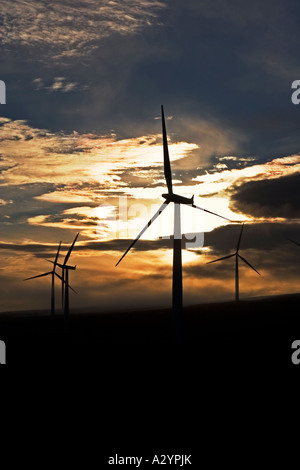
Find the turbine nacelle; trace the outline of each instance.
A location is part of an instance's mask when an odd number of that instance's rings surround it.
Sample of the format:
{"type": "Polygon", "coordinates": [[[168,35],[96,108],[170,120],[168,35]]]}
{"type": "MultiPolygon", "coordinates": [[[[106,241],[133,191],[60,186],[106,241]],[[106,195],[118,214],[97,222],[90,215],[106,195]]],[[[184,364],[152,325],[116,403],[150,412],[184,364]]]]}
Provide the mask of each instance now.
{"type": "Polygon", "coordinates": [[[59,267],[63,269],[70,270],[76,270],[76,264],[75,266],[65,265],[58,264],[59,267]]]}
{"type": "Polygon", "coordinates": [[[194,196],[190,197],[192,198],[188,198],[172,193],[165,193],[167,194],[162,194],[162,197],[166,199],[167,204],[168,203],[172,202],[180,204],[193,205],[194,203],[194,196]]]}
{"type": "Polygon", "coordinates": [[[71,266],[63,264],[57,263],[56,261],[56,263],[51,260],[47,260],[49,259],[45,260],[53,264],[54,264],[62,269],[75,270],[76,270],[76,264],[75,266],[71,266]]]}

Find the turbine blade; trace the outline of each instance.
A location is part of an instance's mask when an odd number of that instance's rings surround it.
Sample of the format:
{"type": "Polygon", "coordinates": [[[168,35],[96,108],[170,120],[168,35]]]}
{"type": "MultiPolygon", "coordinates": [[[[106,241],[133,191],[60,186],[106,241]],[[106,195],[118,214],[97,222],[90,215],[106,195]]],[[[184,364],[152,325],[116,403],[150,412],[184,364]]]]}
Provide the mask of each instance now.
{"type": "Polygon", "coordinates": [[[236,255],[234,254],[233,254],[226,256],[212,261],[205,263],[208,264],[209,264],[223,260],[228,259],[236,255]]]}
{"type": "MultiPolygon", "coordinates": [[[[55,270],[55,262],[51,260],[45,259],[46,261],[52,263],[54,265],[53,270],[55,270]]],[[[65,266],[57,262],[56,265],[57,266],[61,268],[62,270],[64,267],[65,266]]]]}
{"type": "Polygon", "coordinates": [[[164,162],[164,172],[167,185],[169,194],[173,194],[172,185],[172,178],[170,162],[168,148],[166,129],[165,122],[164,111],[163,106],[161,106],[162,124],[163,142],[164,162]]]}
{"type": "Polygon", "coordinates": [[[73,288],[69,285],[68,286],[74,293],[78,295],[78,292],[73,288]]]}
{"type": "Polygon", "coordinates": [[[238,241],[237,246],[237,254],[239,250],[239,249],[242,236],[244,225],[243,223],[241,229],[241,230],[238,241]]]}
{"type": "Polygon", "coordinates": [[[71,246],[70,247],[68,252],[65,258],[64,263],[65,264],[66,264],[69,258],[74,247],[76,241],[79,235],[79,234],[78,232],[71,246]]]}
{"type": "Polygon", "coordinates": [[[33,279],[42,277],[46,276],[50,274],[52,274],[52,272],[49,272],[42,274],[28,278],[27,278],[22,281],[25,281],[33,279]]]}
{"type": "Polygon", "coordinates": [[[54,263],[56,265],[58,258],[61,246],[61,241],[60,241],[56,255],[54,263]]]}
{"type": "MultiPolygon", "coordinates": [[[[66,282],[65,279],[64,281],[62,277],[55,272],[54,273],[65,285],[66,283],[66,282]]],[[[68,286],[74,293],[78,295],[78,293],[74,288],[73,290],[72,286],[68,285],[68,286]]]]}
{"type": "Polygon", "coordinates": [[[58,273],[54,272],[54,273],[62,282],[63,279],[62,278],[58,273]]]}
{"type": "Polygon", "coordinates": [[[288,240],[298,246],[300,246],[300,243],[297,242],[293,240],[290,239],[288,240]]]}
{"type": "Polygon", "coordinates": [[[200,207],[201,206],[197,206],[194,204],[192,204],[192,207],[203,211],[219,217],[230,222],[231,222],[231,220],[218,214],[208,210],[200,207]]]}
{"type": "Polygon", "coordinates": [[[239,258],[240,258],[251,268],[259,275],[261,275],[247,260],[240,255],[238,253],[239,258]]]}
{"type": "Polygon", "coordinates": [[[167,206],[169,204],[168,202],[164,202],[158,210],[150,220],[147,224],[142,230],[136,238],[130,245],[128,248],[119,260],[115,266],[116,268],[118,265],[129,251],[139,239],[147,229],[156,219],[163,211],[167,206]]]}

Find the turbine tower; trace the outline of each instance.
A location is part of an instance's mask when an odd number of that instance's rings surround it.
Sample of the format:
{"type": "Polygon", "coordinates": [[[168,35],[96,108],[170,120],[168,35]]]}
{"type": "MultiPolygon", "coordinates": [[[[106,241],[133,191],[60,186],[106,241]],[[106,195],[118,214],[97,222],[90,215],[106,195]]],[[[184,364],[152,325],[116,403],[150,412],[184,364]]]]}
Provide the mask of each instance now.
{"type": "Polygon", "coordinates": [[[238,241],[237,246],[236,252],[227,256],[209,262],[206,264],[209,264],[227,259],[232,258],[230,257],[235,257],[235,297],[236,301],[239,301],[239,259],[240,259],[251,268],[259,275],[261,275],[246,259],[239,254],[240,243],[241,241],[244,225],[244,223],[241,228],[241,229],[238,241]]]}
{"type": "Polygon", "coordinates": [[[173,251],[173,272],[172,295],[173,323],[173,338],[175,343],[181,343],[181,336],[182,308],[183,304],[182,285],[182,247],[181,240],[182,236],[181,231],[181,204],[190,206],[222,218],[229,221],[229,219],[195,205],[194,202],[194,195],[190,198],[183,197],[174,193],[172,185],[172,176],[169,155],[166,129],[163,106],[161,106],[163,143],[164,167],[164,171],[168,192],[161,196],[166,200],[130,245],[115,266],[119,266],[118,265],[147,229],[165,209],[170,202],[174,203],[174,228],[173,251]]]}
{"type": "Polygon", "coordinates": [[[63,283],[63,278],[58,274],[57,274],[55,270],[58,265],[57,261],[58,259],[59,254],[61,245],[60,241],[58,248],[55,259],[55,261],[50,261],[53,263],[53,267],[52,271],[42,274],[25,279],[23,280],[25,281],[42,277],[46,276],[51,275],[51,314],[52,318],[54,317],[55,313],[55,276],[58,277],[63,283]]]}

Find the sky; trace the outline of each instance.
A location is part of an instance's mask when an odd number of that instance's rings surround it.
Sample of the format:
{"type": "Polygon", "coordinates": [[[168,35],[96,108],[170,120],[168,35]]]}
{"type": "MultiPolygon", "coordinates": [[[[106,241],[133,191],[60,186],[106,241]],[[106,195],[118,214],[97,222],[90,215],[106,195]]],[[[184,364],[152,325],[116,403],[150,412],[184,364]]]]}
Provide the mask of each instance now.
{"type": "Polygon", "coordinates": [[[300,78],[300,13],[296,0],[138,0],[107,1],[99,0],[14,1],[0,1],[0,79],[6,84],[6,103],[0,105],[0,312],[50,308],[50,278],[23,282],[24,278],[49,271],[50,264],[45,260],[54,258],[60,240],[63,257],[78,231],[80,236],[70,259],[77,269],[71,273],[70,283],[79,295],[71,294],[71,308],[95,308],[102,311],[171,305],[173,212],[169,206],[119,265],[115,265],[129,245],[163,202],[161,195],[166,191],[163,169],[160,105],[164,104],[175,193],[190,197],[194,195],[196,204],[229,218],[231,223],[188,207],[182,207],[184,301],[185,305],[234,299],[234,263],[232,259],[207,265],[212,260],[235,252],[241,222],[246,222],[240,252],[260,272],[260,276],[246,266],[240,267],[240,298],[299,292],[300,248],[288,240],[300,241],[299,218],[300,107],[292,103],[292,83],[300,78]]]}

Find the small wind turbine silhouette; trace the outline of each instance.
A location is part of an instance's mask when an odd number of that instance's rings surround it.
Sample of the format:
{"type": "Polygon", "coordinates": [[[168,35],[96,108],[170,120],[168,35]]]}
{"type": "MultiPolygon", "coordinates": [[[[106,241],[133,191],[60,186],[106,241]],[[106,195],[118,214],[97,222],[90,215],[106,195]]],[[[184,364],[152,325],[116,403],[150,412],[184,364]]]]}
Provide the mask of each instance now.
{"type": "Polygon", "coordinates": [[[181,342],[181,328],[182,306],[183,302],[182,295],[182,267],[181,222],[180,205],[182,204],[187,205],[214,215],[226,220],[229,221],[227,218],[215,213],[195,205],[194,202],[194,196],[187,198],[173,193],[172,180],[172,176],[169,156],[166,130],[163,105],[161,108],[163,142],[164,164],[164,172],[168,190],[168,193],[162,194],[165,201],[132,243],[130,245],[115,266],[119,266],[118,265],[147,229],[165,209],[169,203],[174,202],[174,228],[173,251],[173,274],[172,297],[173,321],[173,329],[174,341],[177,343],[181,342]]]}
{"type": "Polygon", "coordinates": [[[52,271],[42,274],[25,279],[23,280],[25,281],[42,277],[46,276],[51,275],[52,278],[51,283],[51,316],[54,317],[55,313],[55,276],[58,277],[63,283],[63,279],[55,270],[58,265],[57,261],[58,259],[59,254],[61,245],[60,241],[58,248],[55,259],[55,261],[50,261],[53,263],[53,267],[52,271]]]}
{"type": "MultiPolygon", "coordinates": [[[[71,254],[77,239],[79,235],[78,232],[66,255],[63,264],[57,263],[57,266],[62,269],[62,278],[61,276],[62,284],[62,301],[64,309],[65,323],[66,329],[68,328],[69,314],[69,289],[76,293],[77,293],[69,284],[69,270],[75,270],[76,266],[67,265],[67,263],[71,254]]],[[[47,260],[52,263],[54,261],[47,260]]]]}
{"type": "Polygon", "coordinates": [[[236,301],[239,301],[239,257],[246,264],[251,268],[258,274],[261,275],[246,259],[239,254],[240,243],[241,241],[244,225],[244,223],[241,228],[241,230],[238,241],[237,246],[236,252],[227,256],[209,262],[206,264],[209,264],[223,260],[228,259],[235,256],[236,260],[235,265],[235,274],[236,272],[235,281],[235,297],[236,301]]]}

